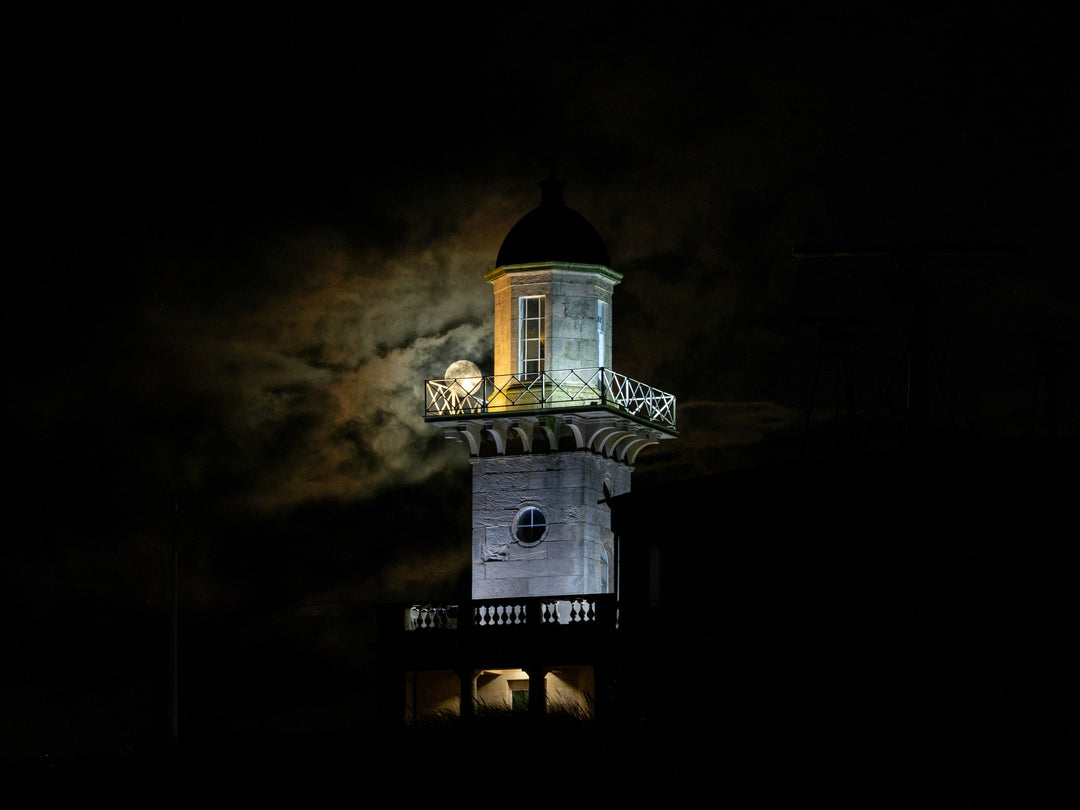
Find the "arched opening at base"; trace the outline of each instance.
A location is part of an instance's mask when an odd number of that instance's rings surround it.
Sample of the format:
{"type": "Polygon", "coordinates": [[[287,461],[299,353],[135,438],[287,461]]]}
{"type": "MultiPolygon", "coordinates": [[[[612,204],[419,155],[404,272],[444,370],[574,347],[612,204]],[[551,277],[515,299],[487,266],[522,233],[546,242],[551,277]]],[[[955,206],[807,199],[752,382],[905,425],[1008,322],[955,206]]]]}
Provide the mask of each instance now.
{"type": "MultiPolygon", "coordinates": [[[[458,673],[449,670],[407,672],[406,677],[406,699],[405,722],[410,725],[459,719],[461,714],[462,681],[458,673]]],[[[523,668],[508,669],[484,669],[477,671],[475,679],[475,714],[477,718],[511,717],[527,712],[530,707],[530,695],[537,690],[530,688],[530,675],[523,668]]],[[[591,665],[572,665],[551,668],[545,673],[542,694],[546,692],[546,715],[558,714],[580,719],[589,719],[594,715],[595,675],[591,665]]]]}

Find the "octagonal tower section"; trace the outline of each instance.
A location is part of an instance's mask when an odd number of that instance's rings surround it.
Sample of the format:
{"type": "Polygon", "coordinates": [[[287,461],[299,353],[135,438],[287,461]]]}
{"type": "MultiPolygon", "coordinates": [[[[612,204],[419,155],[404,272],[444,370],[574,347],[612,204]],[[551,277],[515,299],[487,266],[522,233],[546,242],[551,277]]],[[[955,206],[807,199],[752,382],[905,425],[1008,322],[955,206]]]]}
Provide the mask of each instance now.
{"type": "Polygon", "coordinates": [[[490,377],[477,371],[427,382],[425,419],[442,424],[447,435],[468,445],[473,472],[472,515],[472,599],[572,596],[618,592],[618,558],[606,498],[630,491],[632,468],[642,448],[676,436],[675,397],[613,371],[612,332],[614,288],[623,278],[613,270],[603,239],[586,219],[564,204],[561,180],[543,181],[541,205],[524,216],[509,232],[486,279],[493,286],[495,314],[495,370],[490,377]]]}

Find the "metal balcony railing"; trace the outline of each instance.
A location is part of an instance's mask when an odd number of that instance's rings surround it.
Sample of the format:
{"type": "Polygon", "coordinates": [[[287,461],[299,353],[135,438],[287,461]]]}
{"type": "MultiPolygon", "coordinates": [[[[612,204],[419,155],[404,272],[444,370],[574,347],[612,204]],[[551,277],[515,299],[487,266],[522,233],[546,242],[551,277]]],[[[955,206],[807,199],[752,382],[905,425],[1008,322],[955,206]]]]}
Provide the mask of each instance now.
{"type": "Polygon", "coordinates": [[[588,406],[608,407],[661,426],[676,428],[676,400],[674,396],[606,368],[596,368],[512,375],[505,375],[458,379],[432,379],[425,382],[425,417],[433,417],[509,413],[520,411],[588,406]]]}

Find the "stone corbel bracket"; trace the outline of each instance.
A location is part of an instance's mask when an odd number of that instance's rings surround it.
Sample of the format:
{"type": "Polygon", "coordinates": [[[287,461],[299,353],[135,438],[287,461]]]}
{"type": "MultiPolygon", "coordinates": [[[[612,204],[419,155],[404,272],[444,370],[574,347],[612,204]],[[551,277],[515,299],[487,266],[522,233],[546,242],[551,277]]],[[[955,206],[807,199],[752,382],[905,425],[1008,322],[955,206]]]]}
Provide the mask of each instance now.
{"type": "Polygon", "coordinates": [[[490,436],[496,455],[506,455],[510,437],[519,439],[522,453],[532,454],[536,439],[542,437],[548,448],[558,448],[560,439],[571,438],[575,450],[588,450],[633,465],[638,455],[645,447],[658,444],[665,436],[659,431],[650,429],[630,420],[607,414],[564,414],[540,417],[530,416],[501,417],[460,421],[453,427],[444,429],[444,437],[466,443],[471,456],[479,456],[485,436],[490,436]]]}

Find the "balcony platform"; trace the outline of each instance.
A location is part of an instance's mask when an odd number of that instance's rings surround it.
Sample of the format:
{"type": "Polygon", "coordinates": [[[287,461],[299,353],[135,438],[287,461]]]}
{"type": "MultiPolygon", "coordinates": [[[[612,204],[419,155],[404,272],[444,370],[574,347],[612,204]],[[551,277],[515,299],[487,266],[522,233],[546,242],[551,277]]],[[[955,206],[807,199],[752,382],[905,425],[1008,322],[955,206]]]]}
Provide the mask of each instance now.
{"type": "Polygon", "coordinates": [[[459,379],[432,379],[425,382],[425,421],[484,416],[536,415],[564,411],[603,410],[621,415],[641,424],[661,430],[672,436],[676,435],[676,401],[674,396],[605,368],[545,372],[528,375],[506,375],[459,379]]]}
{"type": "Polygon", "coordinates": [[[519,375],[426,381],[425,422],[449,423],[445,437],[465,441],[472,456],[479,456],[484,438],[493,440],[495,455],[505,455],[513,440],[521,443],[519,452],[532,453],[536,444],[550,452],[565,446],[564,441],[572,441],[572,449],[589,450],[633,464],[641,449],[675,437],[675,397],[603,368],[537,374],[526,378],[519,375]]]}
{"type": "Polygon", "coordinates": [[[591,594],[542,597],[472,600],[455,603],[397,603],[382,606],[379,613],[378,637],[380,650],[402,668],[434,669],[489,668],[521,666],[522,661],[548,660],[562,664],[589,663],[615,642],[618,625],[618,608],[615,594],[591,594]]]}

